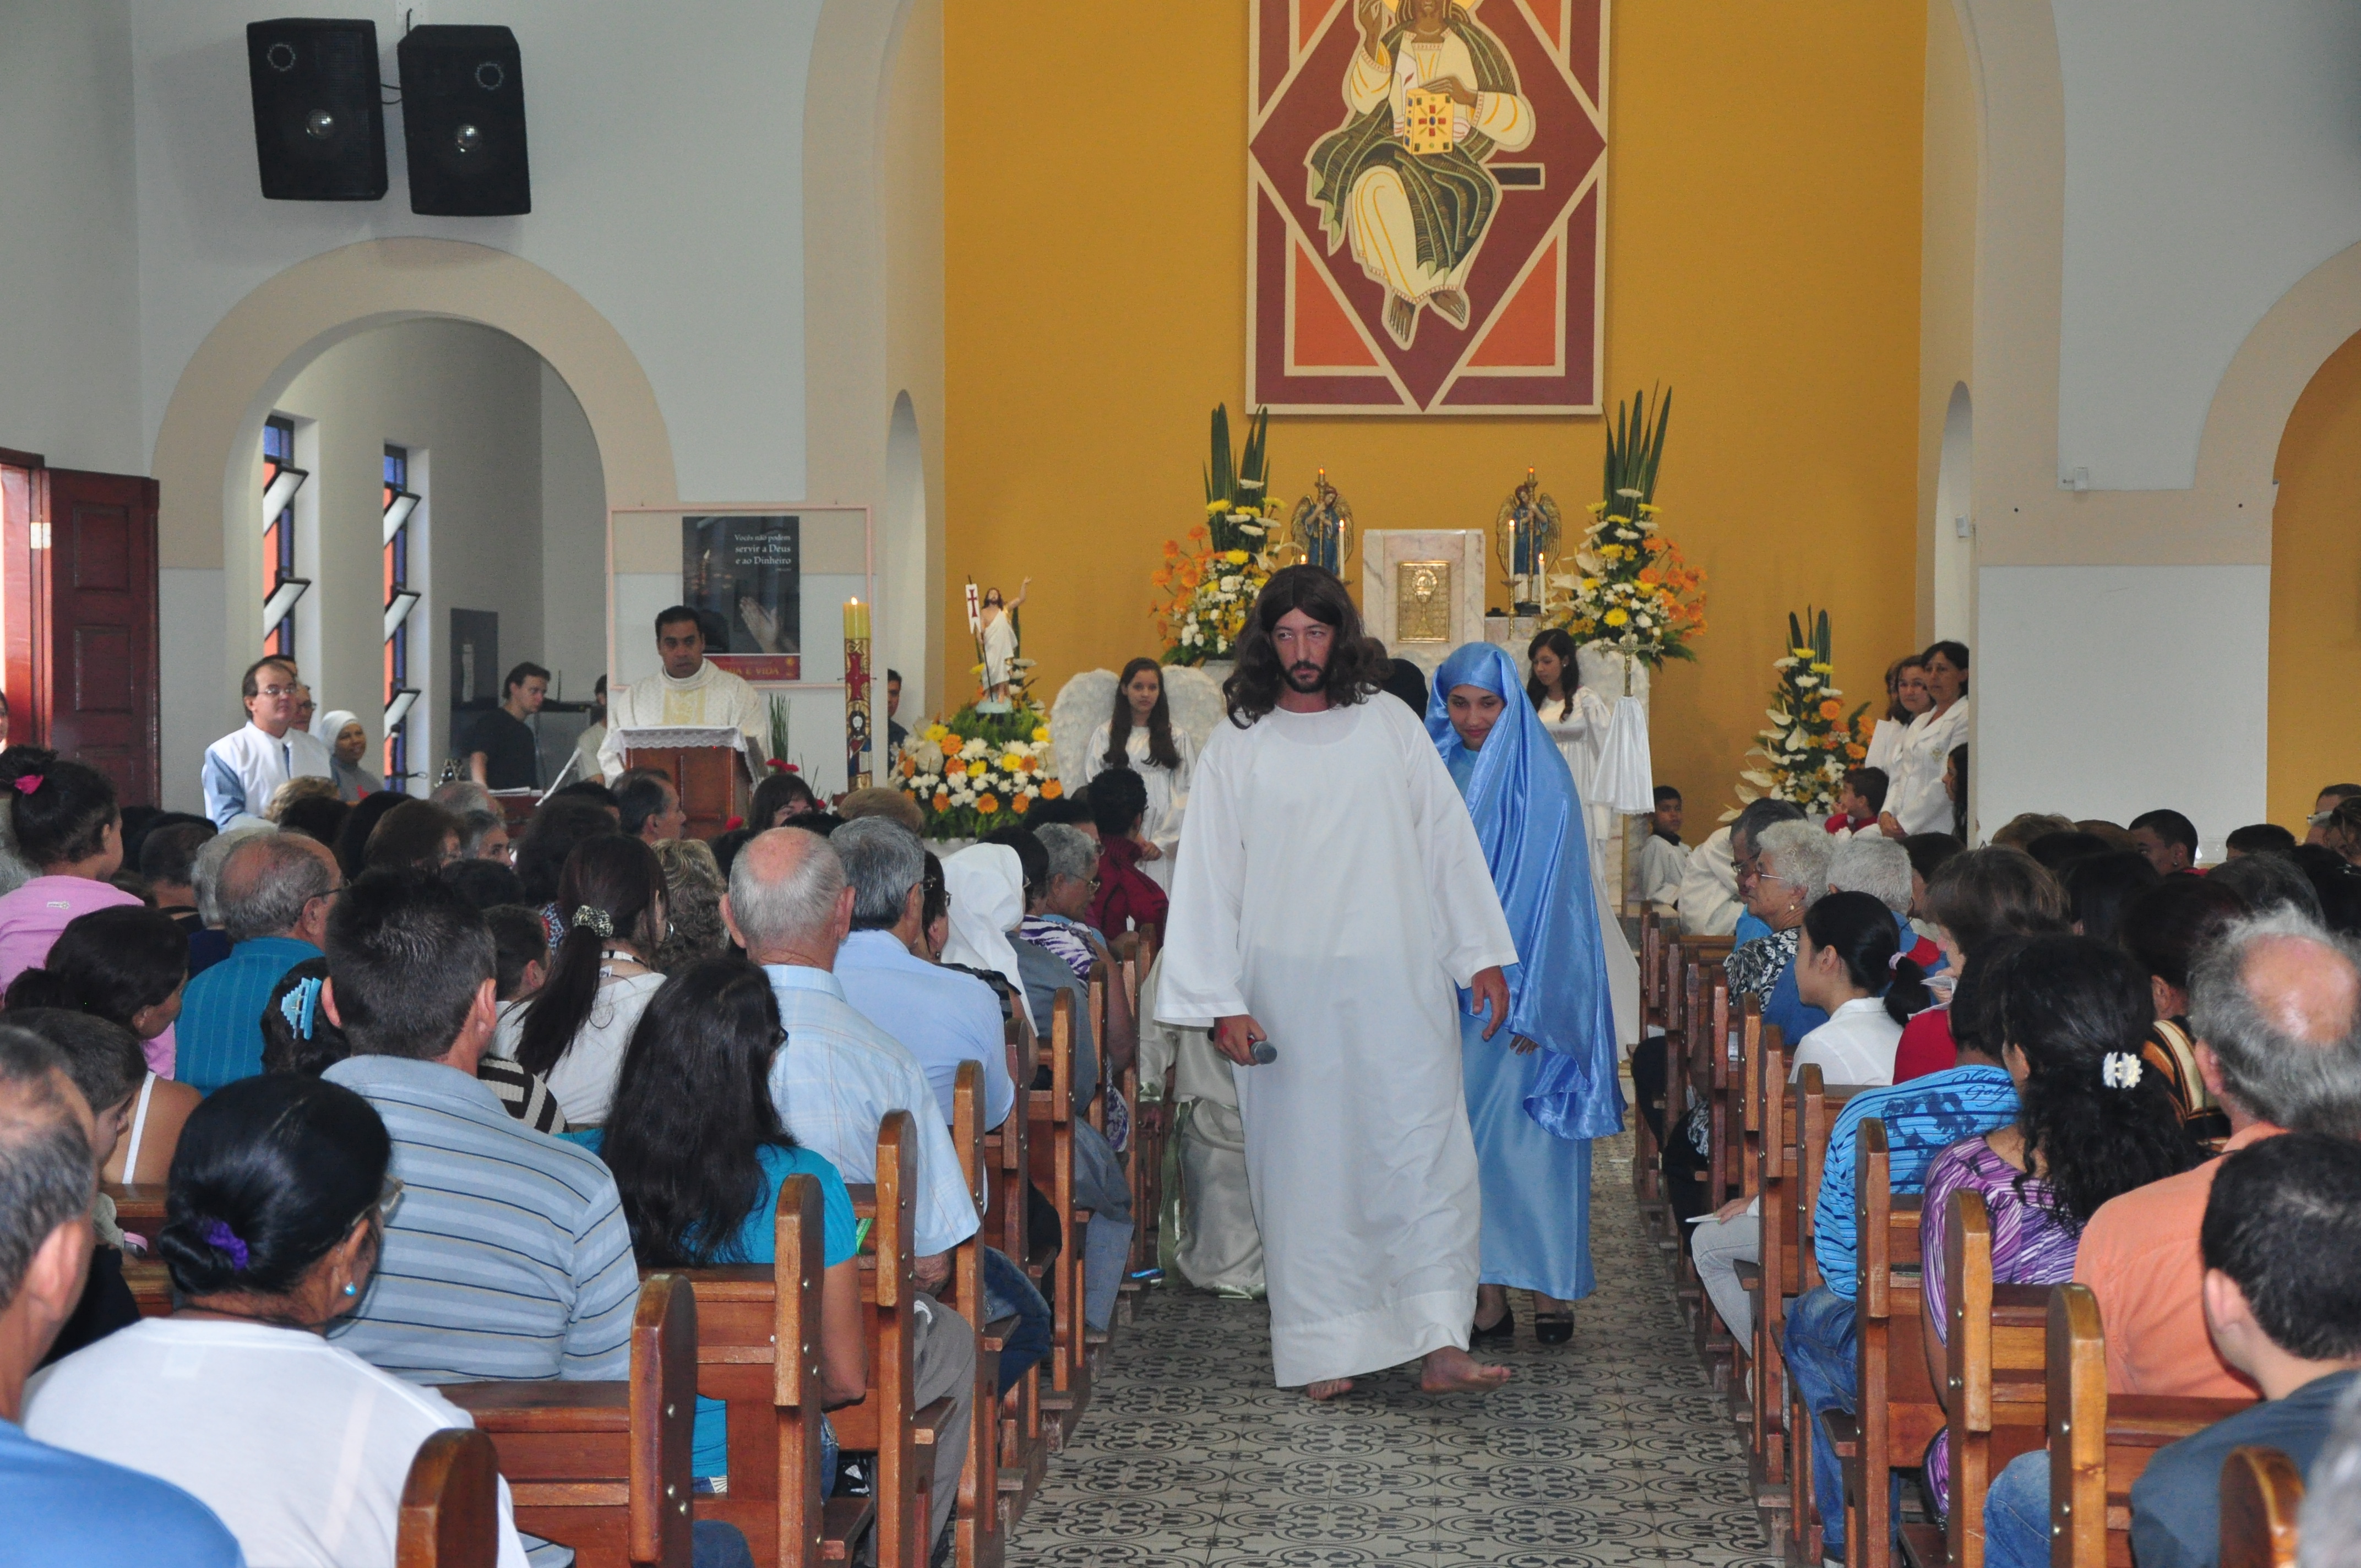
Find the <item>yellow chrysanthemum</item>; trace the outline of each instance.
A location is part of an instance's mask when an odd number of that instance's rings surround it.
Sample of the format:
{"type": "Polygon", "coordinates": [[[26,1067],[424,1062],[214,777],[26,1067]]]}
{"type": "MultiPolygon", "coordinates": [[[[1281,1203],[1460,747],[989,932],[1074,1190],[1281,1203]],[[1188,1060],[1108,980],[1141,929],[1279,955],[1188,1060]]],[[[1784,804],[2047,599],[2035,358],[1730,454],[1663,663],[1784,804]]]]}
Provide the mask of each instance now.
{"type": "Polygon", "coordinates": [[[1031,740],[1036,743],[1047,743],[1050,739],[1050,731],[1045,727],[1038,727],[1031,733],[1031,740]]]}
{"type": "Polygon", "coordinates": [[[968,763],[965,770],[968,776],[981,779],[988,771],[988,763],[980,759],[968,763]]]}
{"type": "Polygon", "coordinates": [[[1619,628],[1627,624],[1630,618],[1627,612],[1619,607],[1609,610],[1603,619],[1608,625],[1619,628]]]}

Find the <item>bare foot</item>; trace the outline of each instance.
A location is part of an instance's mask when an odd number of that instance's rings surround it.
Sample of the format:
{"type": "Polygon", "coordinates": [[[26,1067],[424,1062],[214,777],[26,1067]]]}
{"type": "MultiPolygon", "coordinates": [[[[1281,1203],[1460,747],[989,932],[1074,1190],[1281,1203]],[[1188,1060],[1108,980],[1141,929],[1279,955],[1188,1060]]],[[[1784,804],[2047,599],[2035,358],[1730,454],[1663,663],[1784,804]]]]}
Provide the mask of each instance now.
{"type": "Polygon", "coordinates": [[[1419,1387],[1425,1392],[1489,1392],[1508,1381],[1513,1374],[1510,1367],[1478,1362],[1463,1350],[1448,1346],[1431,1352],[1425,1358],[1419,1387]]]}
{"type": "Polygon", "coordinates": [[[1350,1392],[1355,1386],[1351,1378],[1340,1378],[1316,1381],[1307,1385],[1304,1391],[1308,1398],[1316,1401],[1325,1401],[1350,1392]]]}

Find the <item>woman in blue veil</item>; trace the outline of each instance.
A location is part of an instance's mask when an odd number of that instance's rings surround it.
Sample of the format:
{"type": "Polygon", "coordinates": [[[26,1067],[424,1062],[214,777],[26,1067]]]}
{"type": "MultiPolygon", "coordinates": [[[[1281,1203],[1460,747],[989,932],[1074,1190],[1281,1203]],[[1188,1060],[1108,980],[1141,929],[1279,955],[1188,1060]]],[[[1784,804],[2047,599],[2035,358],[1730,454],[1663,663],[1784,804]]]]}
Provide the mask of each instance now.
{"type": "Polygon", "coordinates": [[[1533,1291],[1536,1337],[1543,1343],[1564,1343],[1572,1336],[1571,1302],[1588,1295],[1595,1283],[1587,1241],[1592,1139],[1621,1131],[1624,1103],[1618,1078],[1616,1031],[1580,798],[1565,761],[1534,713],[1510,656],[1488,642],[1461,646],[1444,662],[1431,685],[1426,726],[1470,811],[1521,960],[1506,970],[1511,1001],[1507,1027],[1488,1042],[1462,992],[1461,1024],[1466,1094],[1480,1167],[1482,1203],[1481,1272],[1475,1338],[1499,1340],[1514,1334],[1506,1288],[1533,1291]]]}

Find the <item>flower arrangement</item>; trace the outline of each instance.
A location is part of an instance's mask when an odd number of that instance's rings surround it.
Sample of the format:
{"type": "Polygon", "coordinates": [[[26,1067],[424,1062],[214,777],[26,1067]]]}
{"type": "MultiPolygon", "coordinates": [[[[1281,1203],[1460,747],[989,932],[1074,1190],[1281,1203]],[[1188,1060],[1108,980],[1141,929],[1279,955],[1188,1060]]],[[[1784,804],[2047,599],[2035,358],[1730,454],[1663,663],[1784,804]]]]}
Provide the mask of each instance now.
{"type": "Polygon", "coordinates": [[[1669,392],[1664,392],[1651,413],[1644,393],[1620,408],[1606,447],[1604,499],[1588,507],[1594,520],[1571,559],[1572,572],[1550,576],[1551,587],[1567,591],[1565,602],[1544,610],[1543,625],[1565,628],[1578,643],[1605,643],[1655,669],[1668,659],[1695,660],[1690,641],[1705,630],[1703,572],[1688,565],[1676,546],[1660,533],[1653,498],[1668,422],[1669,392]]]}
{"type": "Polygon", "coordinates": [[[1268,411],[1257,411],[1249,418],[1246,445],[1234,465],[1225,404],[1212,413],[1210,461],[1204,471],[1205,520],[1188,530],[1188,548],[1177,541],[1166,541],[1163,564],[1151,575],[1152,583],[1170,597],[1155,610],[1160,634],[1168,645],[1163,663],[1192,665],[1229,656],[1252,606],[1271,572],[1268,543],[1277,527],[1277,503],[1268,498],[1268,411]]]}
{"type": "Polygon", "coordinates": [[[1012,817],[1023,817],[1036,800],[1059,798],[1063,787],[1053,775],[1054,756],[1045,714],[1027,701],[1005,713],[983,713],[972,706],[945,721],[933,722],[906,739],[893,764],[894,784],[916,801],[925,819],[924,835],[934,839],[982,837],[1012,817]]]}
{"type": "Polygon", "coordinates": [[[793,755],[791,741],[791,704],[785,696],[773,694],[767,699],[767,748],[766,767],[770,773],[799,773],[799,765],[789,760],[793,755]]]}
{"type": "Polygon", "coordinates": [[[1787,653],[1773,663],[1780,678],[1768,716],[1772,727],[1758,732],[1758,744],[1747,754],[1763,759],[1762,766],[1742,771],[1739,795],[1741,803],[1765,797],[1792,801],[1814,816],[1832,813],[1844,773],[1866,756],[1857,733],[1869,704],[1861,704],[1847,717],[1833,678],[1829,624],[1826,610],[1815,615],[1808,606],[1801,621],[1791,611],[1787,653]]]}

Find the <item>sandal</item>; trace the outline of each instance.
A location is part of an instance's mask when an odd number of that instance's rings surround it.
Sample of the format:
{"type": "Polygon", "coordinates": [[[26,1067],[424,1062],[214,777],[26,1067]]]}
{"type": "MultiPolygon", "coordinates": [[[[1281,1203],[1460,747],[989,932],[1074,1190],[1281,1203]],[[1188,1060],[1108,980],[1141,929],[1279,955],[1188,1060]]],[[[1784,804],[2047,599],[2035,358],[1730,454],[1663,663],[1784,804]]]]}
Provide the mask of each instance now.
{"type": "Polygon", "coordinates": [[[1574,1319],[1570,1312],[1549,1314],[1536,1314],[1534,1321],[1535,1340],[1542,1344],[1564,1344],[1569,1343],[1573,1335],[1574,1319]]]}

